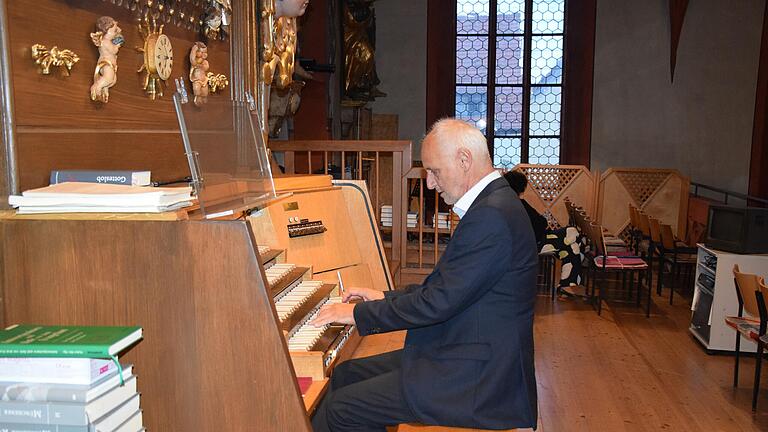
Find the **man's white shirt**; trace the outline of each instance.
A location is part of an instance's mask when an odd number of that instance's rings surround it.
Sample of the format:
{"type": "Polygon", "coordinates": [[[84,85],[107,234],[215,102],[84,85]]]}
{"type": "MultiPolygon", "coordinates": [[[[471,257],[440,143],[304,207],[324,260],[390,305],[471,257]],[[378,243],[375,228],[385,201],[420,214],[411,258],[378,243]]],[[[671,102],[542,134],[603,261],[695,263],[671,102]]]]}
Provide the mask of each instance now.
{"type": "Polygon", "coordinates": [[[460,219],[464,216],[474,201],[486,186],[495,180],[502,177],[498,171],[494,170],[479,181],[457,200],[453,207],[453,210],[460,219]]]}

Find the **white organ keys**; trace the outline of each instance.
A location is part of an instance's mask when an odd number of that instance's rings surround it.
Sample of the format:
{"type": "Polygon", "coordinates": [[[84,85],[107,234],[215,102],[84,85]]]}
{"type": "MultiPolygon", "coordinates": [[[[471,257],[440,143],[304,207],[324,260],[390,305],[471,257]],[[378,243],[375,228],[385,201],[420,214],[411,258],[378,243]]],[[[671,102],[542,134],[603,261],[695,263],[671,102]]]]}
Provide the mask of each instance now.
{"type": "Polygon", "coordinates": [[[323,286],[323,282],[314,280],[304,280],[297,285],[275,302],[275,305],[280,321],[284,321],[309,299],[319,288],[323,286]]]}
{"type": "Polygon", "coordinates": [[[318,307],[309,315],[305,321],[293,334],[288,340],[288,346],[290,351],[310,351],[326,331],[331,325],[329,324],[319,327],[309,324],[317,314],[322,305],[329,304],[341,303],[341,297],[330,297],[328,300],[318,305],[318,307]]]}
{"type": "Polygon", "coordinates": [[[274,286],[289,274],[296,266],[295,264],[283,263],[277,263],[266,269],[265,268],[265,273],[270,286],[274,286]]]}

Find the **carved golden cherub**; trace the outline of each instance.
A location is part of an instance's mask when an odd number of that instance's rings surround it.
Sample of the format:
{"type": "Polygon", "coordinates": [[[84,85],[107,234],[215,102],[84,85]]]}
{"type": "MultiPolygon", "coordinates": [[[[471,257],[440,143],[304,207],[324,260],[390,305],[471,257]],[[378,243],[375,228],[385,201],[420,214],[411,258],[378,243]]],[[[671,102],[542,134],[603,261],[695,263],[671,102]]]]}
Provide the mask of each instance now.
{"type": "Polygon", "coordinates": [[[32,56],[40,67],[40,73],[46,75],[50,74],[50,70],[52,66],[59,67],[64,66],[65,68],[61,70],[65,76],[69,76],[69,73],[74,65],[79,61],[79,57],[72,51],[68,49],[60,49],[54,45],[50,50],[42,44],[36,44],[31,47],[32,56]]]}
{"type": "Polygon", "coordinates": [[[201,42],[196,42],[191,49],[189,57],[190,63],[190,71],[189,78],[192,84],[192,88],[194,96],[194,105],[201,106],[206,103],[209,94],[208,79],[209,62],[207,61],[208,53],[207,46],[201,42]]]}
{"type": "Polygon", "coordinates": [[[94,82],[90,89],[91,100],[107,103],[109,96],[109,88],[115,85],[117,80],[117,54],[124,41],[120,28],[117,22],[113,18],[106,16],[102,16],[97,20],[96,25],[97,31],[90,34],[91,39],[94,44],[99,50],[99,57],[94,74],[94,82]]]}

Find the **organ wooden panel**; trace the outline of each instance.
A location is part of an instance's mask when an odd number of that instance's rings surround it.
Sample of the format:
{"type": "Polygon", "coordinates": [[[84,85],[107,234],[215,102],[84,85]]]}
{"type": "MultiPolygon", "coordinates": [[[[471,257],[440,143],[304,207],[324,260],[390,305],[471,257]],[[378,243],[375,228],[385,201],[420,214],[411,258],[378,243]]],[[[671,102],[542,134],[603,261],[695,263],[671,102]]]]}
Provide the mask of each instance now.
{"type": "Polygon", "coordinates": [[[146,428],[159,431],[184,430],[218,431],[224,430],[310,430],[284,342],[278,327],[249,225],[243,221],[210,222],[188,221],[174,222],[30,220],[2,220],[0,224],[2,252],[2,294],[3,324],[20,322],[49,324],[142,325],[145,338],[122,359],[134,364],[139,378],[146,428]]]}

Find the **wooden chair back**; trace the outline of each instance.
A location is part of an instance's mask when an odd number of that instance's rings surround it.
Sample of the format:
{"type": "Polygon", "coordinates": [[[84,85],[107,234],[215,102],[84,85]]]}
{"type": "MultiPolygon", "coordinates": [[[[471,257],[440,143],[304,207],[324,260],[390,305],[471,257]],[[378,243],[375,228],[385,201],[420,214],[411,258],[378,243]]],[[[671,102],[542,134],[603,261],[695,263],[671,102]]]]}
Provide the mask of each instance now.
{"type": "Polygon", "coordinates": [[[766,300],[768,300],[768,287],[763,277],[757,277],[758,291],[761,295],[762,301],[758,302],[758,305],[760,309],[761,329],[760,333],[761,335],[765,334],[765,329],[764,325],[768,319],[768,310],[766,310],[766,300]]]}
{"type": "Polygon", "coordinates": [[[670,225],[666,224],[660,224],[661,243],[663,248],[667,250],[671,250],[676,249],[676,240],[674,234],[670,225]]]}
{"type": "Polygon", "coordinates": [[[630,223],[631,227],[635,230],[639,229],[638,226],[639,226],[637,214],[637,208],[629,202],[629,207],[630,223]]]}
{"type": "Polygon", "coordinates": [[[579,211],[575,211],[575,222],[578,229],[583,233],[588,236],[589,236],[591,220],[585,212],[579,211]]]}
{"type": "Polygon", "coordinates": [[[661,231],[660,224],[658,220],[654,218],[648,218],[649,224],[650,237],[652,241],[656,244],[662,244],[661,231]]]}
{"type": "Polygon", "coordinates": [[[606,248],[603,235],[603,228],[600,224],[592,222],[588,226],[588,233],[590,240],[595,252],[595,256],[606,256],[606,248]]]}
{"type": "Polygon", "coordinates": [[[650,224],[649,217],[645,213],[638,211],[637,213],[639,228],[644,238],[650,238],[651,235],[650,230],[650,224]]]}
{"type": "Polygon", "coordinates": [[[737,263],[733,269],[735,284],[743,304],[743,310],[753,317],[758,318],[760,317],[760,312],[757,300],[756,293],[760,288],[759,284],[760,278],[754,274],[740,272],[737,263]]]}

